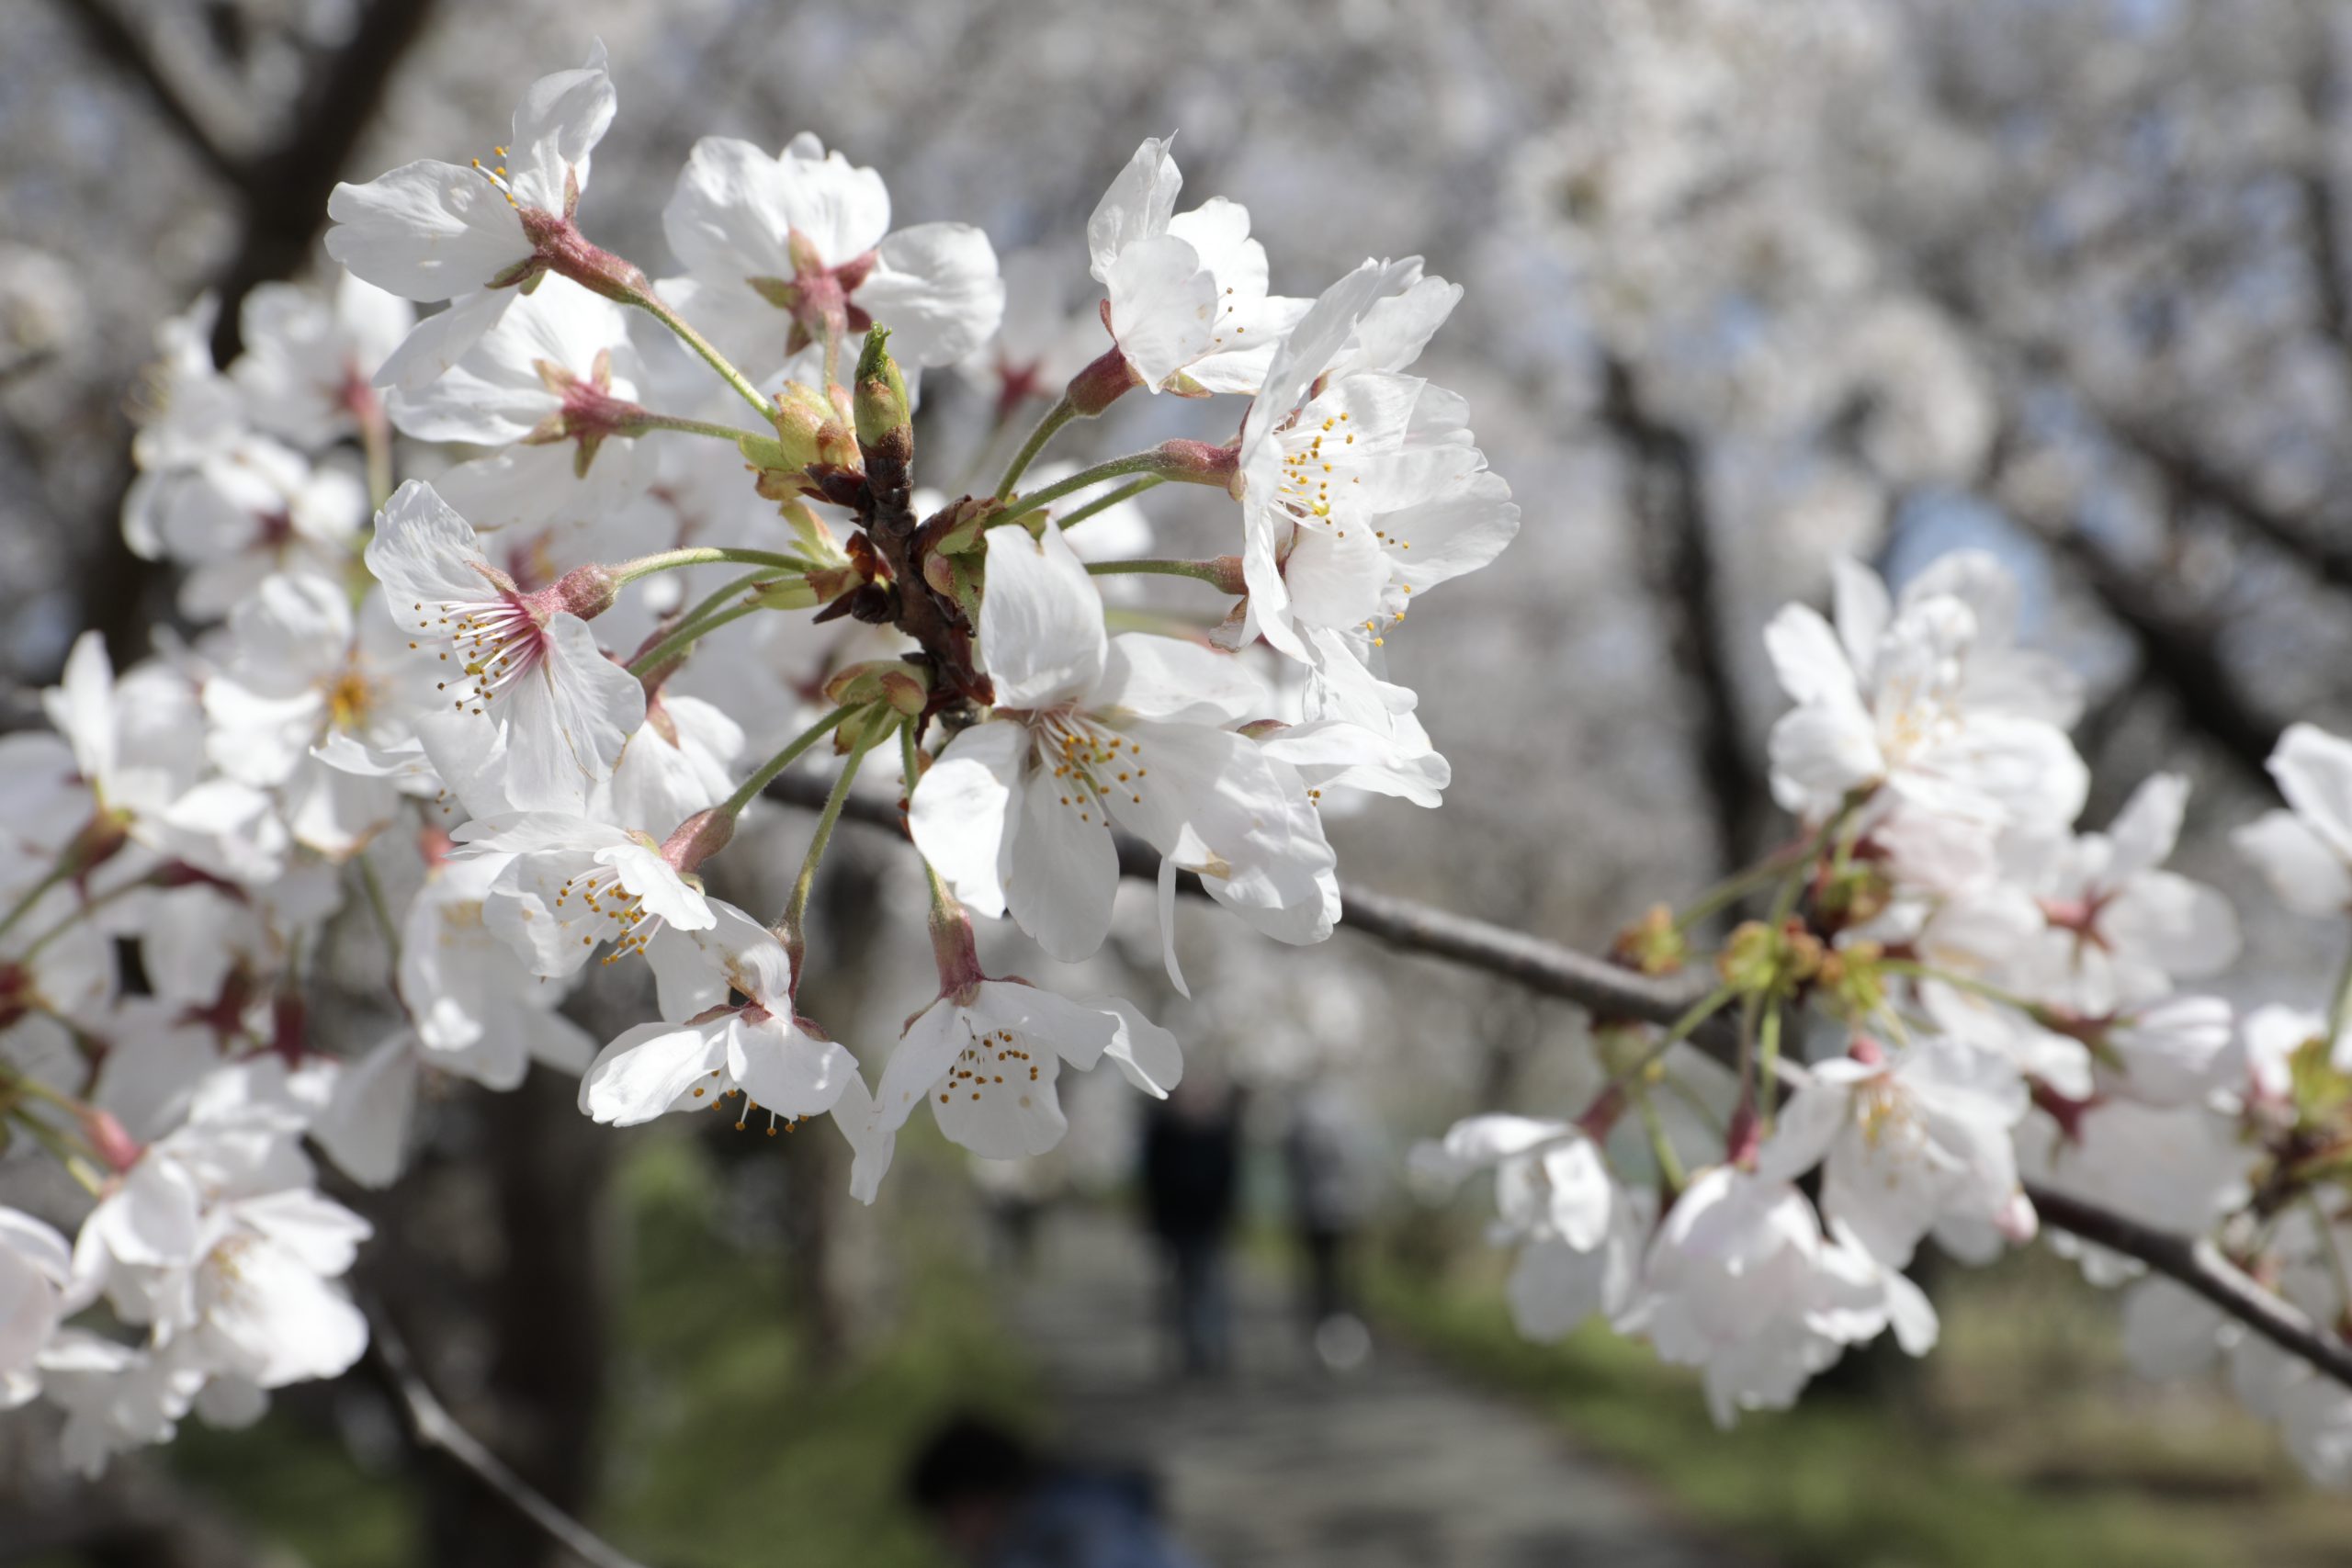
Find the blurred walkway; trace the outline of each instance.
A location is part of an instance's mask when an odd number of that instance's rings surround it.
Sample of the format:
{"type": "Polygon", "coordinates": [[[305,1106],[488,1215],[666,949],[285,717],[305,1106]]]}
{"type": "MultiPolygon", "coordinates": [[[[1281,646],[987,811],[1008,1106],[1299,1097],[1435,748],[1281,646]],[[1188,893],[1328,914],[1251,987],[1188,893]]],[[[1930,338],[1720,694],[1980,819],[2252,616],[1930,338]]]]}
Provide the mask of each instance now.
{"type": "Polygon", "coordinates": [[[1381,1342],[1369,1367],[1335,1379],[1305,1359],[1286,1293],[1262,1270],[1243,1269],[1237,1280],[1236,1371],[1220,1383],[1185,1383],[1165,1374],[1157,1327],[1153,1264],[1143,1237],[1115,1216],[1069,1210],[1047,1219],[1029,1271],[1017,1289],[1012,1313],[1060,1404],[1062,1441],[1083,1461],[1141,1462],[1160,1479],[1176,1534],[1212,1568],[1678,1568],[1733,1561],[1721,1547],[1679,1531],[1628,1477],[1581,1455],[1534,1414],[1464,1387],[1393,1342],[1381,1342]]]}

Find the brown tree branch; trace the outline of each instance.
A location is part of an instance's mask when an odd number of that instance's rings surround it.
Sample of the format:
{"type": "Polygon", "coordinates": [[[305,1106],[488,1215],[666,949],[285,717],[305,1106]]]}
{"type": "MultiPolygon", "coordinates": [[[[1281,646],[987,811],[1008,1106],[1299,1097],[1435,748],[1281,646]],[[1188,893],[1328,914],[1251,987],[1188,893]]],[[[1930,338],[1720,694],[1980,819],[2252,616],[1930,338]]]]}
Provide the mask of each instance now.
{"type": "MultiPolygon", "coordinates": [[[[1344,886],[1340,924],[1400,949],[1479,970],[1600,1014],[1671,1026],[1703,992],[1685,982],[1652,978],[1547,940],[1363,887],[1344,886]]],[[[2045,1224],[2139,1261],[2153,1271],[2180,1283],[2281,1348],[2352,1388],[2352,1347],[2318,1330],[2298,1309],[2257,1284],[2205,1241],[2169,1235],[2037,1183],[2025,1188],[2045,1224]]],[[[812,775],[788,774],[770,785],[768,796],[808,810],[820,809],[828,791],[824,781],[812,775]]],[[[842,816],[903,836],[902,814],[890,802],[853,795],[842,816]]],[[[1122,874],[1148,881],[1159,874],[1159,855],[1140,843],[1123,839],[1119,845],[1122,874]]],[[[1690,1035],[1693,1044],[1722,1059],[1737,1052],[1729,1026],[1719,1015],[1690,1035]]],[[[1197,879],[1187,874],[1179,884],[1188,893],[1203,893],[1197,879]]]]}
{"type": "Polygon", "coordinates": [[[411,1438],[419,1448],[443,1455],[555,1545],[596,1568],[645,1568],[553,1505],[452,1416],[416,1371],[404,1341],[382,1312],[370,1311],[369,1319],[369,1359],[386,1390],[393,1396],[411,1438]]]}
{"type": "Polygon", "coordinates": [[[2182,721],[2206,736],[2251,780],[2267,778],[2267,762],[2284,728],[2278,720],[2257,710],[2220,652],[2218,628],[2210,622],[2193,620],[2168,606],[2153,587],[2077,526],[2043,528],[2043,536],[2109,614],[2132,637],[2146,671],[2172,695],[2182,721]]]}
{"type": "Polygon", "coordinates": [[[217,130],[189,102],[180,85],[156,57],[144,33],[125,17],[112,0],[62,0],[62,9],[78,27],[91,51],[134,79],[144,88],[147,97],[191,151],[223,182],[238,194],[250,197],[252,171],[247,163],[223,145],[217,130]]]}
{"type": "Polygon", "coordinates": [[[1613,355],[1606,359],[1600,420],[1625,449],[1630,504],[1644,527],[1641,554],[1648,563],[1653,590],[1662,602],[1673,654],[1698,702],[1691,743],[1714,825],[1720,866],[1732,867],[1743,861],[1753,803],[1760,797],[1760,783],[1745,747],[1736,683],[1724,654],[1717,597],[1713,531],[1706,508],[1700,456],[1690,434],[1653,415],[1642,403],[1633,367],[1613,355]]]}
{"type": "Polygon", "coordinates": [[[241,347],[239,321],[241,301],[254,286],[299,272],[322,220],[327,198],[361,136],[374,121],[390,79],[431,16],[435,0],[374,0],[364,8],[352,36],[309,84],[295,125],[271,152],[254,162],[244,187],[250,194],[241,244],[219,277],[220,312],[214,337],[215,356],[224,365],[241,347]]]}

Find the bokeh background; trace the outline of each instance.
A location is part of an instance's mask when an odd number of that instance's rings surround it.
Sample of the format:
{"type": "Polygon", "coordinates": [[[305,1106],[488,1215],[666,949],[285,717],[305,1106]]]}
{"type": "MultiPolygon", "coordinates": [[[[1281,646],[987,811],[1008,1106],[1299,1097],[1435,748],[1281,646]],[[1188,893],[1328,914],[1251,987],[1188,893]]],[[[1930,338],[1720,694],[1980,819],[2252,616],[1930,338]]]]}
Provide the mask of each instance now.
{"type": "MultiPolygon", "coordinates": [[[[2096,825],[2158,766],[2196,783],[2182,867],[2233,894],[2247,930],[2241,996],[2317,1000],[2329,936],[2277,917],[2220,839],[2268,800],[2260,763],[2288,719],[2352,724],[2352,15],[2328,0],[10,0],[0,32],[0,721],[27,724],[80,626],[102,626],[122,663],[170,625],[170,587],[119,542],[132,400],[159,321],[218,292],[224,362],[244,289],[311,271],[332,181],[496,141],[521,85],[605,40],[621,100],[582,218],[600,243],[663,271],[658,213],[695,137],[819,134],[888,176],[900,221],[958,218],[1081,276],[1084,216],[1139,138],[1175,131],[1188,191],[1247,203],[1283,293],[1311,294],[1363,256],[1419,253],[1469,292],[1421,368],[1463,394],[1526,523],[1503,562],[1436,595],[1386,647],[1455,777],[1439,814],[1382,801],[1332,827],[1350,877],[1585,946],[1776,843],[1761,742],[1778,705],[1758,633],[1781,602],[1825,600],[1827,561],[1843,552],[1902,578],[1951,547],[1991,548],[2024,580],[2028,630],[2083,674],[2096,825]]],[[[451,1406],[548,1492],[652,1564],[938,1562],[897,1494],[907,1453],[944,1412],[977,1404],[1059,1445],[1116,1449],[1160,1476],[1177,1528],[1215,1562],[1675,1561],[2318,1564],[2352,1557],[2352,1507],[2314,1493],[2218,1388],[2151,1389],[2124,1371],[2110,1306],[2045,1254],[1932,1277],[1947,1345],[1920,1367],[1865,1357],[1784,1416],[1715,1437],[1688,1382],[1600,1337],[1539,1351],[1511,1339],[1472,1205],[1431,1209],[1396,1179],[1408,1145],[1472,1109],[1575,1106],[1585,1032],[1571,1010],[1342,936],[1318,951],[1273,950],[1227,921],[1186,920],[1191,1002],[1156,989],[1147,910],[1090,979],[1131,989],[1186,1041],[1197,1077],[1248,1090],[1243,1367],[1218,1391],[1169,1389],[1151,1360],[1148,1265],[1123,1223],[1135,1107],[1082,1090],[1067,1155],[980,1187],[953,1151],[918,1147],[871,1212],[846,1201],[840,1148],[668,1126],[619,1136],[582,1123],[566,1084],[438,1098],[417,1178],[384,1201],[368,1285],[397,1301],[451,1406]],[[1308,1096],[1344,1102],[1374,1150],[1365,1269],[1376,1370],[1335,1382],[1303,1363],[1287,1330],[1281,1131],[1308,1096]],[[1455,1461],[1499,1422],[1537,1484],[1587,1485],[1604,1534],[1518,1534],[1501,1470],[1455,1461]],[[1044,1197],[1037,1250],[1013,1258],[989,1213],[1044,1197]],[[1351,1451],[1338,1435],[1383,1420],[1419,1424],[1411,1439],[1351,1451]]],[[[491,1499],[407,1449],[382,1393],[358,1377],[287,1398],[258,1432],[187,1439],[88,1488],[53,1474],[27,1420],[0,1424],[0,1562],[520,1563],[545,1554],[491,1499]]],[[[861,839],[826,879],[833,1012],[884,1038],[927,985],[898,852],[861,839]]],[[[1163,398],[1086,433],[1105,452],[1206,429],[1206,410],[1163,398]]],[[[949,376],[933,378],[924,450],[969,455],[986,406],[949,376]]],[[[1153,522],[1177,540],[1205,516],[1159,492],[1153,522]]]]}

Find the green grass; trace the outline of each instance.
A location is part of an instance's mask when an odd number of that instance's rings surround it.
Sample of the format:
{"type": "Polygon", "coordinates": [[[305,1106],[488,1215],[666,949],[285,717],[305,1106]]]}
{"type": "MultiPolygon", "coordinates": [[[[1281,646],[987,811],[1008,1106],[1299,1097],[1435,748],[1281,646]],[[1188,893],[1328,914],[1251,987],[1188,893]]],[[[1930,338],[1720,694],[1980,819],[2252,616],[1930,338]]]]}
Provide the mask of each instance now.
{"type": "Polygon", "coordinates": [[[637,1237],[636,1283],[623,1322],[625,1380],[616,1391],[620,1483],[605,1521],[618,1544],[668,1568],[853,1563],[895,1568],[941,1561],[899,1500],[904,1461],[930,1427],[954,1409],[978,1408],[1031,1425],[1037,1399],[1022,1361],[1002,1337],[959,1247],[942,1244],[941,1223],[912,1202],[898,1202],[887,1219],[895,1245],[894,1321],[882,1337],[854,1352],[853,1364],[813,1381],[804,1370],[795,1325],[776,1307],[786,1297],[781,1259],[738,1255],[719,1234],[710,1182],[693,1145],[679,1141],[633,1163],[626,1188],[637,1237]]]}
{"type": "Polygon", "coordinates": [[[1863,1395],[1815,1392],[1793,1412],[1747,1415],[1727,1434],[1713,1427],[1692,1373],[1659,1365],[1645,1348],[1593,1326],[1550,1348],[1519,1340],[1501,1304],[1499,1266],[1377,1273],[1374,1299],[1384,1317],[1465,1374],[1537,1404],[1585,1446],[1649,1478],[1684,1512],[1765,1559],[1798,1568],[2126,1568],[2327,1564],[2352,1556],[2352,1503],[2312,1491],[2297,1479],[2271,1437],[2209,1395],[2153,1395],[2120,1371],[2107,1301],[2090,1299],[2048,1258],[2025,1258],[1982,1283],[1971,1276],[1945,1292],[1946,1342],[1917,1373],[1863,1395]]]}
{"type": "MultiPolygon", "coordinates": [[[[799,1564],[931,1568],[943,1559],[899,1501],[899,1480],[910,1453],[942,1416],[959,1409],[987,1410],[1023,1428],[1036,1426],[1040,1398],[1023,1359],[1001,1333],[963,1248],[944,1234],[957,1211],[953,1185],[929,1179],[922,1143],[903,1151],[882,1234],[888,1248],[843,1365],[811,1371],[787,1304],[784,1258],[774,1249],[739,1244],[725,1223],[723,1179],[698,1139],[639,1139],[616,1187],[628,1245],[615,1319],[616,1364],[607,1400],[606,1490],[588,1521],[621,1549],[663,1568],[772,1568],[799,1564]]],[[[317,1423],[281,1410],[244,1433],[214,1433],[188,1422],[169,1457],[180,1479],[268,1541],[321,1568],[399,1568],[421,1561],[417,1494],[400,1474],[369,1474],[317,1423]]]]}

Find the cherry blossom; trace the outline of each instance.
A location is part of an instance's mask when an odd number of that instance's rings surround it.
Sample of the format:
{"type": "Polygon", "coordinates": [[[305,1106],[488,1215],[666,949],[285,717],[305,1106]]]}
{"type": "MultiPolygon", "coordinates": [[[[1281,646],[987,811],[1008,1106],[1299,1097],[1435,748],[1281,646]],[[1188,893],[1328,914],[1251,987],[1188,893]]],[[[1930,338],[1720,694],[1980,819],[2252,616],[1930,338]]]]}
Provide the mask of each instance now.
{"type": "Polygon", "coordinates": [[[329,198],[326,251],[355,276],[403,299],[451,302],[448,309],[420,322],[376,373],[377,385],[409,389],[428,382],[458,363],[518,298],[517,288],[545,270],[544,248],[573,236],[571,223],[588,178],[591,153],[612,122],[617,103],[600,40],[581,67],[540,77],[530,85],[514,112],[511,142],[464,166],[430,159],[407,164],[364,185],[340,184],[329,198]]]}
{"type": "Polygon", "coordinates": [[[755,378],[767,378],[829,332],[862,333],[876,319],[891,325],[894,354],[915,367],[950,365],[971,355],[995,332],[1005,299],[993,248],[983,232],[962,223],[934,222],[892,231],[890,198],[880,176],[803,131],[773,158],[750,142],[713,136],[696,142],[662,217],[664,232],[687,274],[662,284],[663,295],[689,314],[755,378]]]}
{"type": "Polygon", "coordinates": [[[1092,275],[1106,288],[1102,315],[1130,373],[1148,391],[1173,390],[1193,395],[1257,392],[1277,346],[1307,309],[1307,301],[1269,295],[1265,249],[1250,236],[1248,209],[1219,197],[1179,215],[1174,209],[1182,180],[1166,140],[1147,138],[1102,196],[1086,227],[1092,275]]]}
{"type": "Polygon", "coordinates": [[[594,784],[608,775],[625,742],[644,720],[644,694],[639,682],[600,651],[582,613],[595,614],[609,601],[610,590],[591,577],[569,577],[552,588],[526,593],[483,554],[472,527],[424,484],[411,480],[386,504],[366,554],[368,568],[384,586],[389,613],[415,645],[413,659],[438,667],[437,685],[450,714],[491,721],[509,738],[507,792],[517,804],[555,806],[583,802],[594,784]]]}
{"type": "Polygon", "coordinates": [[[1070,962],[1091,954],[1107,931],[1118,871],[1111,833],[1114,821],[1136,833],[1179,868],[1201,873],[1213,896],[1270,935],[1298,942],[1326,936],[1338,911],[1332,857],[1305,784],[1295,773],[1226,726],[1244,720],[1262,698],[1257,682],[1233,660],[1202,646],[1137,634],[1105,635],[1099,598],[1058,528],[1049,523],[1036,540],[1019,529],[999,529],[989,536],[989,591],[981,609],[981,656],[995,687],[999,716],[955,738],[914,795],[910,821],[918,845],[965,903],[984,915],[1009,912],[1054,955],[1070,962]]]}

